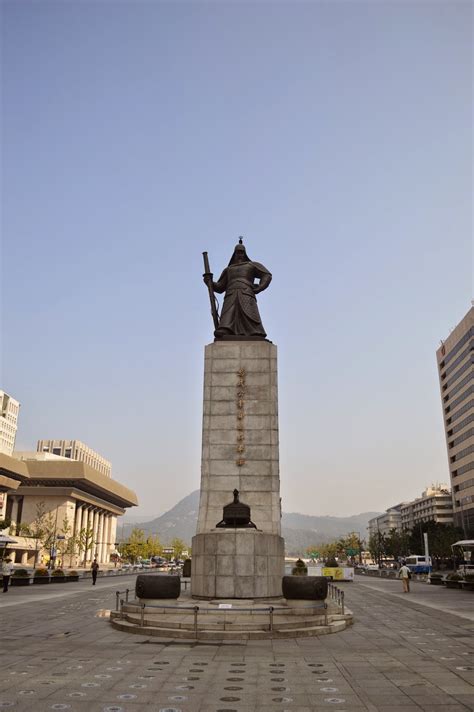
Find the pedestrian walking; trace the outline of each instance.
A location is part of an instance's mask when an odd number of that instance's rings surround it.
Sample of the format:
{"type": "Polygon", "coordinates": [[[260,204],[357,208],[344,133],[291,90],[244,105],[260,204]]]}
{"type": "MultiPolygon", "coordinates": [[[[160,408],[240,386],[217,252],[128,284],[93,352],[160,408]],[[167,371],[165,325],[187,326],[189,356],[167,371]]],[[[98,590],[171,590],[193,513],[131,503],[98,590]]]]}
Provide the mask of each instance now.
{"type": "Polygon", "coordinates": [[[10,558],[8,558],[3,560],[2,566],[3,584],[3,591],[4,593],[8,591],[8,587],[12,573],[14,569],[10,558]]]}
{"type": "Polygon", "coordinates": [[[410,586],[409,582],[411,577],[411,572],[409,568],[404,563],[400,569],[398,573],[399,578],[401,578],[403,583],[403,593],[410,593],[410,586]]]}
{"type": "Polygon", "coordinates": [[[94,586],[96,583],[98,573],[99,569],[99,565],[96,558],[94,560],[91,565],[92,573],[92,580],[94,586]]]}

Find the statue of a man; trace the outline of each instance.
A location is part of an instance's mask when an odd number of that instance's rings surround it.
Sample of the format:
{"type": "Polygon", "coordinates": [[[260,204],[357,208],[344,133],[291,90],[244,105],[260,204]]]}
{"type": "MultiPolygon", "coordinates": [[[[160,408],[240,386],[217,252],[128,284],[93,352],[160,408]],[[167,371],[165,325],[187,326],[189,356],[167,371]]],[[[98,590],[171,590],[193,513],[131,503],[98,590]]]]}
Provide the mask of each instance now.
{"type": "MultiPolygon", "coordinates": [[[[272,275],[264,265],[250,260],[240,238],[227,268],[225,268],[217,282],[212,282],[213,290],[218,293],[225,293],[219,324],[214,333],[216,339],[238,337],[266,338],[266,334],[260,316],[257,304],[256,295],[268,287],[272,279],[272,275]]],[[[213,277],[204,275],[205,284],[213,277]]]]}

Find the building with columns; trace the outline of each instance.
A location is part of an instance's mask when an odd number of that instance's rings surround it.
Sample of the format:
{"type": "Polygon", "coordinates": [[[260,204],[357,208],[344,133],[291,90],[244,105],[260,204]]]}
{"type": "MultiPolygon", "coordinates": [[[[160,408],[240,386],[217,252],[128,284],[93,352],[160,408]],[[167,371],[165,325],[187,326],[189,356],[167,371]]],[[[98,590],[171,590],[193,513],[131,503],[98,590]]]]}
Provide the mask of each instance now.
{"type": "Polygon", "coordinates": [[[17,453],[17,459],[0,454],[0,494],[5,491],[7,495],[5,518],[11,522],[10,531],[17,541],[9,549],[9,555],[13,556],[15,563],[32,566],[40,562],[42,556],[49,558],[50,552],[44,552],[34,536],[24,536],[26,524],[33,532],[40,510],[44,512],[54,529],[54,545],[58,559],[60,550],[72,536],[85,542],[85,548],[74,553],[63,555],[65,565],[78,566],[83,562],[87,566],[96,557],[100,564],[109,564],[111,553],[115,550],[117,517],[123,515],[128,507],[136,506],[138,502],[135,493],[83,462],[41,453],[17,453]]]}

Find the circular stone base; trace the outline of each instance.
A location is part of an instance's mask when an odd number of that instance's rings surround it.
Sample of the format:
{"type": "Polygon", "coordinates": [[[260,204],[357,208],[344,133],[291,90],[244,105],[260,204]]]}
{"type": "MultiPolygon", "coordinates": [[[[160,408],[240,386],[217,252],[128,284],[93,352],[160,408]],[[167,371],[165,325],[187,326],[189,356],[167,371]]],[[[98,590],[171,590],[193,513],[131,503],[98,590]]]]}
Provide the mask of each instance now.
{"type": "Polygon", "coordinates": [[[171,606],[175,607],[178,605],[178,601],[176,598],[170,599],[145,598],[140,598],[136,597],[140,604],[141,603],[159,606],[161,605],[166,606],[171,606]]]}

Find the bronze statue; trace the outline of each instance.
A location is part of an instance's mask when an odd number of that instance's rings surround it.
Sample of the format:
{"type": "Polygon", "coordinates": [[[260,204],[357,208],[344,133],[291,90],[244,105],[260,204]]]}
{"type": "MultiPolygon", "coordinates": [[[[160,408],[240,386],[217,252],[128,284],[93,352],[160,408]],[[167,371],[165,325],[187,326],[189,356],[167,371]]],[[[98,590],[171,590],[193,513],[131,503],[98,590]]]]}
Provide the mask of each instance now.
{"type": "Polygon", "coordinates": [[[239,238],[239,243],[235,248],[234,252],[227,268],[225,268],[217,282],[213,282],[213,275],[210,271],[207,253],[203,252],[205,269],[203,279],[208,288],[211,302],[211,307],[215,328],[215,339],[265,339],[266,335],[260,316],[255,295],[266,289],[272,280],[272,274],[260,263],[251,261],[247,255],[245,247],[242,242],[242,238],[239,238]],[[214,292],[225,293],[220,319],[218,314],[214,292]]]}

